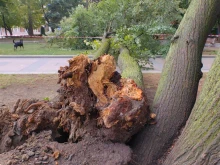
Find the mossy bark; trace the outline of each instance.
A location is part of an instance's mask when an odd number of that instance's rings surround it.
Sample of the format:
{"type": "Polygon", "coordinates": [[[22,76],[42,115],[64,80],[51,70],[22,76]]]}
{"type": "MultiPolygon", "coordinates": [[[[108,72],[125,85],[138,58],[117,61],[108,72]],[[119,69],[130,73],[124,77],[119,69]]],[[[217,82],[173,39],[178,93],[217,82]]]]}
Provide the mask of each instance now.
{"type": "Polygon", "coordinates": [[[108,53],[110,46],[110,39],[108,38],[104,38],[103,37],[101,46],[94,55],[95,60],[96,59],[101,56],[108,53]]]}
{"type": "Polygon", "coordinates": [[[178,136],[180,131],[185,124],[195,103],[199,81],[202,75],[201,70],[202,65],[201,58],[206,39],[218,16],[219,12],[220,0],[196,0],[192,1],[184,17],[179,26],[179,27],[171,41],[172,43],[168,53],[154,101],[152,111],[157,114],[157,124],[146,127],[132,142],[132,146],[134,153],[138,155],[138,157],[134,158],[137,163],[147,165],[154,164],[159,164],[158,161],[166,152],[172,144],[174,139],[178,136]]]}
{"type": "Polygon", "coordinates": [[[216,165],[220,163],[220,159],[219,155],[220,151],[220,117],[220,68],[219,70],[220,62],[220,54],[219,54],[213,65],[211,70],[209,73],[203,88],[201,94],[192,111],[192,113],[179,139],[174,146],[173,150],[168,156],[164,164],[167,165],[172,165],[194,164],[203,165],[216,165]]]}
{"type": "Polygon", "coordinates": [[[121,71],[121,73],[122,77],[127,78],[133,79],[138,86],[139,87],[142,89],[144,89],[143,77],[140,66],[138,65],[137,61],[136,61],[130,56],[129,51],[127,48],[122,48],[119,55],[118,60],[118,65],[121,71]]]}

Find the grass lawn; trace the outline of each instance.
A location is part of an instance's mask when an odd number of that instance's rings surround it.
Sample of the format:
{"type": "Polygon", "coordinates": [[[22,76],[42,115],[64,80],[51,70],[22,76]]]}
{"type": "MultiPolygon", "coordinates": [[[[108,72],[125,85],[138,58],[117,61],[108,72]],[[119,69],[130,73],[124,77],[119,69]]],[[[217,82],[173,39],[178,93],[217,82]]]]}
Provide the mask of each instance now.
{"type": "Polygon", "coordinates": [[[72,50],[62,49],[57,46],[54,43],[54,45],[50,47],[44,42],[33,42],[35,41],[29,42],[25,42],[24,40],[24,49],[19,47],[18,48],[18,49],[14,51],[14,46],[12,40],[10,41],[4,42],[0,42],[0,55],[70,55],[87,54],[91,54],[95,51],[93,50],[72,50]]]}
{"type": "Polygon", "coordinates": [[[24,85],[33,83],[37,78],[45,77],[48,75],[36,75],[35,77],[35,75],[31,77],[31,76],[22,75],[18,75],[12,74],[8,75],[0,74],[0,80],[1,84],[0,85],[0,89],[4,89],[8,87],[13,84],[20,84],[24,85]]]}

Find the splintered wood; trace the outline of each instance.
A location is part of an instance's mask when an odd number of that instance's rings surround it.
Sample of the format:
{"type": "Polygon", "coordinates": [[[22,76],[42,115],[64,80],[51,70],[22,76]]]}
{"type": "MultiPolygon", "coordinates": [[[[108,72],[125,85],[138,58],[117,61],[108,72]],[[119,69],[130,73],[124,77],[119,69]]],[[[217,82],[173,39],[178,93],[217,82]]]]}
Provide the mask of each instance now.
{"type": "MultiPolygon", "coordinates": [[[[78,116],[82,116],[80,118],[81,125],[87,121],[94,120],[99,127],[107,128],[114,132],[123,129],[128,132],[129,132],[130,136],[137,132],[146,122],[149,117],[149,111],[143,91],[139,88],[137,86],[133,80],[121,78],[120,74],[116,70],[116,64],[113,56],[107,55],[102,56],[95,60],[90,60],[86,55],[81,55],[69,60],[69,67],[61,67],[59,71],[59,76],[62,87],[60,91],[64,91],[64,93],[61,92],[65,99],[66,107],[70,107],[71,112],[67,113],[75,117],[74,122],[79,123],[79,119],[78,116]],[[84,121],[81,121],[83,117],[84,121]]],[[[63,123],[62,127],[67,127],[63,123]]],[[[112,139],[117,140],[117,137],[112,139]]],[[[107,136],[111,134],[109,132],[107,136]]],[[[127,140],[127,136],[124,140],[127,140]]],[[[78,128],[73,131],[76,131],[78,128]]]]}
{"type": "MultiPolygon", "coordinates": [[[[145,110],[145,116],[147,111],[141,106],[146,106],[144,94],[142,90],[138,88],[134,81],[130,79],[117,78],[117,80],[113,81],[115,75],[117,75],[116,71],[116,64],[113,56],[107,55],[101,56],[96,60],[92,61],[88,59],[85,55],[81,55],[69,60],[70,67],[61,68],[62,72],[60,72],[60,79],[66,79],[62,84],[66,88],[65,90],[69,91],[67,87],[80,88],[82,85],[84,88],[89,88],[85,91],[89,91],[91,89],[96,101],[90,102],[91,106],[98,110],[99,116],[99,124],[103,123],[106,128],[112,128],[115,124],[128,130],[134,124],[138,124],[137,122],[145,123],[145,121],[139,121],[140,116],[145,110]]],[[[81,115],[84,115],[90,112],[83,106],[82,101],[84,104],[85,100],[82,96],[79,100],[75,98],[71,100],[69,105],[77,112],[81,115]]],[[[80,92],[83,93],[83,90],[80,92]]]]}
{"type": "Polygon", "coordinates": [[[38,132],[50,129],[55,137],[64,135],[68,135],[68,141],[73,142],[77,142],[87,136],[100,137],[109,140],[121,142],[125,142],[133,135],[139,131],[150,118],[150,114],[146,98],[143,92],[135,83],[132,79],[121,78],[121,75],[116,70],[116,64],[113,56],[107,55],[102,56],[95,60],[90,60],[86,55],[80,55],[69,60],[69,66],[60,67],[58,71],[59,75],[59,79],[58,81],[61,85],[60,89],[58,89],[58,95],[53,101],[39,101],[34,99],[17,101],[11,114],[14,122],[12,129],[13,135],[7,136],[12,139],[17,136],[24,139],[33,132],[38,132]]]}

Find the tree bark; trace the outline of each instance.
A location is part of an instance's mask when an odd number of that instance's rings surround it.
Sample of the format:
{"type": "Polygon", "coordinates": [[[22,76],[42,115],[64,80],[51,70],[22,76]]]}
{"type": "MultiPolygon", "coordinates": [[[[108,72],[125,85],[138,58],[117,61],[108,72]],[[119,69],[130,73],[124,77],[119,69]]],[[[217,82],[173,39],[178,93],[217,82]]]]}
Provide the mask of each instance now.
{"type": "Polygon", "coordinates": [[[34,35],[33,30],[33,21],[32,14],[29,4],[28,7],[28,33],[31,37],[32,36],[34,35]]]}
{"type": "Polygon", "coordinates": [[[185,124],[190,114],[195,102],[197,93],[198,84],[202,74],[200,70],[202,66],[201,59],[202,53],[207,36],[214,24],[219,13],[218,8],[220,4],[220,0],[196,0],[192,1],[179,27],[171,41],[172,43],[166,59],[165,65],[163,69],[162,74],[153,104],[153,112],[157,114],[157,124],[146,128],[136,137],[132,143],[134,153],[138,155],[138,157],[134,158],[137,163],[147,165],[154,164],[160,164],[156,161],[165,154],[168,149],[172,144],[174,139],[178,136],[181,129],[185,124]]]}
{"type": "Polygon", "coordinates": [[[44,6],[41,1],[41,8],[44,15],[45,20],[49,26],[50,23],[49,18],[48,18],[44,9],[44,6]]]}
{"type": "Polygon", "coordinates": [[[104,34],[102,38],[102,42],[100,47],[94,55],[95,60],[96,59],[101,56],[108,53],[109,49],[110,49],[110,45],[111,43],[109,37],[108,39],[109,35],[110,35],[114,33],[115,32],[104,32],[104,34]]]}
{"type": "Polygon", "coordinates": [[[220,156],[219,158],[220,148],[219,144],[220,142],[220,82],[220,72],[219,68],[220,64],[220,55],[218,55],[207,78],[203,89],[201,94],[192,111],[192,113],[181,135],[175,145],[172,151],[168,156],[164,164],[167,165],[181,165],[185,164],[212,165],[216,165],[220,163],[220,156]]]}
{"type": "Polygon", "coordinates": [[[140,66],[138,65],[137,61],[136,61],[130,56],[129,51],[127,48],[122,48],[119,55],[118,60],[118,65],[121,71],[122,78],[123,77],[133,79],[138,86],[139,87],[142,89],[144,89],[143,77],[140,66]]]}
{"type": "Polygon", "coordinates": [[[95,59],[103,55],[108,53],[110,46],[110,40],[108,38],[104,38],[103,37],[101,46],[94,55],[94,57],[95,59]]]}
{"type": "Polygon", "coordinates": [[[6,12],[1,11],[0,13],[2,16],[2,20],[3,26],[5,29],[5,33],[7,37],[7,31],[11,34],[9,35],[13,35],[11,26],[8,24],[5,18],[5,14],[4,13],[6,12]]]}

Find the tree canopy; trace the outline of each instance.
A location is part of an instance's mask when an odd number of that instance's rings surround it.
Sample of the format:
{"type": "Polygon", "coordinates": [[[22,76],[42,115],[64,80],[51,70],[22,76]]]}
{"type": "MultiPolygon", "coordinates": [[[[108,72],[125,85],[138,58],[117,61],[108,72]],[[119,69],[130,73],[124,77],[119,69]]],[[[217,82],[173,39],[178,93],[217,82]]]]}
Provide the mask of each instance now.
{"type": "MultiPolygon", "coordinates": [[[[153,55],[157,54],[166,54],[169,46],[169,42],[165,44],[159,44],[161,43],[152,36],[155,34],[174,34],[176,27],[172,25],[174,21],[179,22],[182,18],[184,11],[180,6],[180,2],[175,0],[170,1],[166,0],[153,1],[149,0],[144,1],[126,0],[103,0],[98,3],[91,3],[87,10],[84,6],[79,6],[73,10],[69,17],[62,20],[60,25],[61,29],[60,34],[66,37],[75,36],[102,36],[104,31],[113,32],[117,33],[112,41],[112,47],[117,49],[121,46],[128,47],[131,52],[132,56],[141,61],[148,58],[153,55]]],[[[66,45],[73,45],[72,43],[66,45]]],[[[66,43],[69,41],[65,41],[66,43]]]]}

